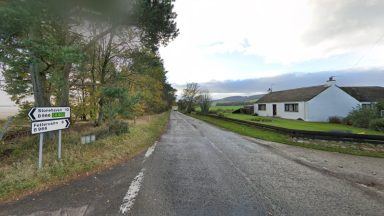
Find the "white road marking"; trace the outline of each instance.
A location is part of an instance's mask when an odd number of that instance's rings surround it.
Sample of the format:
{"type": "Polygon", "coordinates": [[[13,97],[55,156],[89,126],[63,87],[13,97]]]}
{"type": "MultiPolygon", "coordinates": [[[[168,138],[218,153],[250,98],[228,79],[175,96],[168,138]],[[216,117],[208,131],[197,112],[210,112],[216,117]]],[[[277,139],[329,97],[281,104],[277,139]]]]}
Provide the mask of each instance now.
{"type": "MultiPolygon", "coordinates": [[[[142,184],[144,177],[145,168],[142,168],[139,174],[135,177],[131,183],[127,192],[123,199],[123,201],[120,207],[120,213],[122,214],[126,214],[130,211],[133,206],[142,184]]],[[[147,152],[145,154],[143,162],[144,163],[148,157],[150,157],[154,151],[157,143],[157,140],[152,146],[148,148],[147,152]]]]}
{"type": "Polygon", "coordinates": [[[133,206],[137,195],[138,195],[142,182],[144,178],[144,173],[145,169],[143,168],[140,172],[134,179],[131,184],[125,196],[124,196],[122,205],[120,207],[120,212],[123,214],[125,214],[129,212],[133,206]]]}
{"type": "Polygon", "coordinates": [[[145,158],[148,158],[154,151],[157,144],[157,140],[154,144],[153,146],[152,144],[152,146],[148,148],[147,152],[145,154],[145,158]]]}

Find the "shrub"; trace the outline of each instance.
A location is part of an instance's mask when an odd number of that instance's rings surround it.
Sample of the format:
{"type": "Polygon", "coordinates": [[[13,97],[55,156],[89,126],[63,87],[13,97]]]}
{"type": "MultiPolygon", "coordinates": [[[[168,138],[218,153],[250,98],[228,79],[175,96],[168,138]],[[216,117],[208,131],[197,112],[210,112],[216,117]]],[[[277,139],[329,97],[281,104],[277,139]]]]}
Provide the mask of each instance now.
{"type": "Polygon", "coordinates": [[[115,123],[109,125],[109,132],[118,135],[125,133],[128,133],[129,131],[128,123],[126,122],[121,121],[118,121],[114,122],[115,123]]]}
{"type": "Polygon", "coordinates": [[[209,110],[209,114],[217,114],[217,111],[215,110],[209,110]]]}
{"type": "Polygon", "coordinates": [[[342,118],[338,116],[333,116],[329,117],[329,121],[328,119],[329,123],[331,123],[339,124],[343,123],[343,118],[342,118]]]}
{"type": "Polygon", "coordinates": [[[28,119],[28,114],[31,108],[33,107],[33,103],[26,101],[28,102],[23,102],[23,103],[19,105],[19,110],[17,115],[15,116],[19,119],[28,119]]]}
{"type": "Polygon", "coordinates": [[[378,114],[377,110],[374,108],[370,109],[359,107],[355,109],[353,109],[346,118],[346,121],[350,121],[351,122],[353,126],[358,127],[365,128],[369,128],[369,125],[370,121],[379,117],[378,114]]]}
{"type": "Polygon", "coordinates": [[[374,119],[369,122],[369,128],[377,131],[384,131],[384,118],[377,118],[379,119],[374,119]]]}
{"type": "Polygon", "coordinates": [[[225,116],[222,112],[218,112],[217,115],[217,116],[221,117],[225,117],[225,116]]]}
{"type": "Polygon", "coordinates": [[[384,101],[379,101],[375,106],[375,107],[379,113],[379,116],[382,109],[383,111],[384,109],[384,101]]]}

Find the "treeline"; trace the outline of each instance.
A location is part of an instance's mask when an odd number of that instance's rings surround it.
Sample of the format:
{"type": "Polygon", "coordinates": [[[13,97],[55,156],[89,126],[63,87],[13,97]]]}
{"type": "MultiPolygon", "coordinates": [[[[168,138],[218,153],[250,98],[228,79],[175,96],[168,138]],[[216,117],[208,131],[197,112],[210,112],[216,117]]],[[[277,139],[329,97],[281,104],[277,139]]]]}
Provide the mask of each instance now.
{"type": "Polygon", "coordinates": [[[218,102],[214,105],[219,106],[242,106],[249,105],[253,105],[256,103],[254,102],[248,101],[246,102],[218,102]]]}
{"type": "Polygon", "coordinates": [[[163,62],[158,52],[159,46],[165,45],[179,34],[175,21],[176,15],[173,11],[173,0],[115,0],[103,1],[85,0],[81,1],[75,0],[8,0],[0,1],[0,70],[5,81],[4,89],[17,104],[21,105],[27,100],[33,97],[35,106],[71,106],[75,119],[93,120],[97,126],[106,121],[112,121],[120,116],[129,117],[141,115],[145,113],[157,113],[169,109],[175,100],[175,91],[167,81],[163,62]]]}

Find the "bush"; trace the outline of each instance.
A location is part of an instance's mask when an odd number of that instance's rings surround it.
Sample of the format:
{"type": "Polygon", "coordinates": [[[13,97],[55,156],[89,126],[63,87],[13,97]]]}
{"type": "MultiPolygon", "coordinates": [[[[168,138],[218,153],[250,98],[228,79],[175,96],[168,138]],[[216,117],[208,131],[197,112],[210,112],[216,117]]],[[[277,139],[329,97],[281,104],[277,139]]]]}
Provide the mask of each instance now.
{"type": "Polygon", "coordinates": [[[128,123],[126,122],[121,121],[118,121],[114,122],[115,123],[109,125],[109,132],[114,134],[119,135],[124,133],[128,133],[129,131],[128,123]]]}
{"type": "Polygon", "coordinates": [[[209,110],[209,114],[217,114],[217,111],[215,110],[209,110]]]}
{"type": "Polygon", "coordinates": [[[369,128],[377,131],[383,131],[384,133],[384,118],[377,118],[379,119],[374,119],[369,122],[369,128]]]}
{"type": "Polygon", "coordinates": [[[365,128],[369,128],[369,125],[370,121],[379,117],[377,110],[374,108],[370,109],[359,107],[348,113],[350,114],[346,117],[346,121],[347,121],[351,122],[353,126],[358,127],[365,128]]]}
{"type": "Polygon", "coordinates": [[[28,119],[28,114],[32,107],[33,107],[33,103],[26,101],[28,102],[23,102],[23,103],[19,105],[19,111],[17,115],[16,114],[16,118],[21,119],[28,119]]]}
{"type": "Polygon", "coordinates": [[[329,123],[331,123],[339,124],[343,123],[343,118],[342,118],[338,116],[333,116],[329,117],[329,121],[328,119],[329,123]]]}
{"type": "Polygon", "coordinates": [[[221,117],[225,117],[225,116],[222,112],[218,112],[217,115],[217,116],[221,117]]]}

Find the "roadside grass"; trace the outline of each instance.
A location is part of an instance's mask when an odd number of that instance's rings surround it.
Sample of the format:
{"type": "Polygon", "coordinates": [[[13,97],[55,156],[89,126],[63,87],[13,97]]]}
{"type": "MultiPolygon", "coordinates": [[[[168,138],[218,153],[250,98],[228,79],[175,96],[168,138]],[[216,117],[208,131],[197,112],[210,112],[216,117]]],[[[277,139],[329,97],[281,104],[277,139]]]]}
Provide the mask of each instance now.
{"type": "Polygon", "coordinates": [[[209,116],[205,116],[196,114],[191,114],[190,116],[204,121],[214,125],[237,133],[243,135],[264,140],[307,148],[332,152],[336,152],[346,154],[374,157],[384,158],[384,146],[369,144],[361,144],[342,142],[327,141],[313,140],[301,140],[299,141],[287,135],[281,134],[274,132],[251,127],[243,125],[214,118],[209,116]]]}
{"type": "Polygon", "coordinates": [[[80,144],[80,136],[101,130],[104,128],[97,128],[93,130],[64,132],[63,135],[63,140],[62,161],[57,161],[57,143],[54,141],[48,141],[44,143],[43,166],[41,170],[37,170],[38,150],[38,140],[37,136],[24,137],[14,141],[14,143],[0,144],[0,153],[10,145],[17,146],[8,157],[0,158],[0,201],[13,200],[28,194],[46,189],[50,187],[64,183],[81,176],[86,176],[124,161],[133,157],[154,143],[166,129],[169,117],[169,112],[150,116],[145,116],[137,120],[135,125],[130,124],[129,133],[118,135],[111,135],[90,144],[80,144]]]}
{"type": "Polygon", "coordinates": [[[280,118],[264,117],[241,114],[225,113],[224,115],[225,117],[248,121],[268,125],[287,128],[292,129],[302,130],[317,131],[333,131],[353,133],[360,134],[384,135],[384,133],[382,132],[355,127],[342,124],[329,123],[325,122],[309,122],[297,120],[284,119],[280,118]]]}

